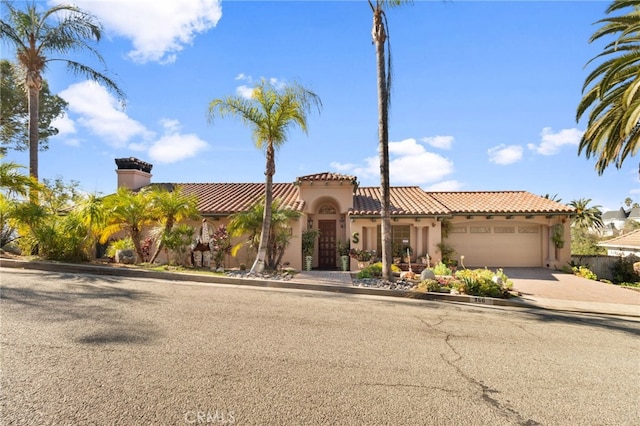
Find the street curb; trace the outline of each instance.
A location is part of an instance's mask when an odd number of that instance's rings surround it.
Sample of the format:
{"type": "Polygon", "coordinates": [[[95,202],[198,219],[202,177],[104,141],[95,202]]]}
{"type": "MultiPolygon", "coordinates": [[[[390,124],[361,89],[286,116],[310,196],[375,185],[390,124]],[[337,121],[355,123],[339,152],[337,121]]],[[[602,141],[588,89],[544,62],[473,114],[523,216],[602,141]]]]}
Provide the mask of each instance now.
{"type": "MultiPolygon", "coordinates": [[[[303,283],[292,280],[269,280],[219,276],[212,276],[173,272],[165,271],[161,272],[121,267],[50,262],[34,261],[0,258],[0,267],[19,269],[29,269],[53,272],[61,272],[113,276],[155,279],[171,281],[186,281],[203,283],[272,288],[307,290],[347,294],[382,296],[409,299],[465,303],[483,306],[502,306],[529,309],[541,309],[576,313],[603,314],[602,312],[543,306],[525,301],[463,295],[457,295],[442,293],[403,291],[374,288],[315,283],[303,283]]],[[[609,312],[605,315],[634,316],[627,314],[619,314],[609,312]]]]}

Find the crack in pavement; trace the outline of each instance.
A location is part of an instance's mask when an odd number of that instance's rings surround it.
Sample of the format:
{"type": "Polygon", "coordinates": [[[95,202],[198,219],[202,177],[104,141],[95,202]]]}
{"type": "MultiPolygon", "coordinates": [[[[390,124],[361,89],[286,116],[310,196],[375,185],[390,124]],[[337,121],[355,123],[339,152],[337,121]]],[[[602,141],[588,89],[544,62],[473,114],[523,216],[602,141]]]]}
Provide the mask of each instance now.
{"type": "MultiPolygon", "coordinates": [[[[502,403],[490,395],[492,394],[499,394],[499,391],[488,386],[464,372],[457,363],[463,359],[463,357],[452,344],[451,339],[455,337],[460,337],[442,330],[434,330],[445,335],[444,341],[448,348],[456,357],[450,361],[444,354],[440,354],[442,360],[452,368],[465,380],[470,384],[477,387],[481,390],[481,396],[483,401],[492,408],[496,410],[503,416],[510,420],[514,420],[517,424],[524,426],[535,426],[541,424],[531,419],[525,419],[522,415],[512,408],[502,403]]],[[[445,322],[445,318],[439,317],[440,321],[435,324],[430,324],[416,316],[418,320],[431,329],[445,322]]]]}

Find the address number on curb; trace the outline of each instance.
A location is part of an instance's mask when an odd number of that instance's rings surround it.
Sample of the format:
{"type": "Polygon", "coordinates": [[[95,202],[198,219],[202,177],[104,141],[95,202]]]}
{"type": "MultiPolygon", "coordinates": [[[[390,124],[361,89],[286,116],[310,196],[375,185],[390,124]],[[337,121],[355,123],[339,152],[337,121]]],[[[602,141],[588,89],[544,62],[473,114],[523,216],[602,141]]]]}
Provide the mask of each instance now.
{"type": "Polygon", "coordinates": [[[473,297],[472,300],[473,303],[484,304],[491,305],[492,303],[492,301],[493,300],[482,297],[473,297]]]}

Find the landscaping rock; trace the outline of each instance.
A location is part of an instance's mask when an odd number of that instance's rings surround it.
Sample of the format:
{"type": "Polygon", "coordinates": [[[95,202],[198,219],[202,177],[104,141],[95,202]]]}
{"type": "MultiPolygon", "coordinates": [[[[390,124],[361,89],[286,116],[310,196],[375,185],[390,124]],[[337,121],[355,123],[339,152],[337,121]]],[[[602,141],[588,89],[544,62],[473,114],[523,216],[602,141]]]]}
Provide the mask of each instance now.
{"type": "Polygon", "coordinates": [[[425,269],[421,272],[420,277],[421,281],[422,281],[430,279],[436,280],[436,276],[432,270],[428,269],[425,269]]]}

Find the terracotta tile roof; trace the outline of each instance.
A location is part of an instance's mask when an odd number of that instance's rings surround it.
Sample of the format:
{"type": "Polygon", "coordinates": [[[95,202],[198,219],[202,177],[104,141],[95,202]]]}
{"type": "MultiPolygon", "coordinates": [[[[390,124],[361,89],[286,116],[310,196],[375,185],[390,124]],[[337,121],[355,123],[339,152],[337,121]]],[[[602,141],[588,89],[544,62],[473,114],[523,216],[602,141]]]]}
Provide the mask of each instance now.
{"type": "MultiPolygon", "coordinates": [[[[448,209],[419,187],[394,187],[390,188],[390,193],[391,215],[445,215],[449,213],[448,209]]],[[[381,196],[379,187],[365,187],[358,188],[353,198],[354,207],[349,214],[354,215],[380,215],[381,196]]]]}
{"type": "Polygon", "coordinates": [[[599,246],[615,248],[625,248],[640,249],[640,230],[635,230],[603,242],[598,244],[599,246]]]}
{"type": "Polygon", "coordinates": [[[299,177],[296,180],[297,184],[303,181],[346,181],[355,182],[357,181],[357,177],[350,175],[346,175],[337,173],[329,172],[322,172],[318,173],[299,177]]]}
{"type": "Polygon", "coordinates": [[[516,213],[520,214],[527,213],[569,213],[574,212],[572,208],[552,200],[524,191],[492,191],[482,192],[475,191],[471,192],[429,192],[430,195],[454,213],[483,214],[488,214],[492,213],[499,214],[516,213]]]}
{"type": "MultiPolygon", "coordinates": [[[[185,194],[192,194],[198,197],[198,210],[203,214],[231,214],[242,211],[246,211],[264,195],[265,183],[182,183],[178,184],[154,184],[158,185],[179,185],[185,194]]],[[[290,183],[273,183],[274,198],[282,200],[282,206],[301,212],[305,203],[299,197],[298,187],[290,183]]]]}

